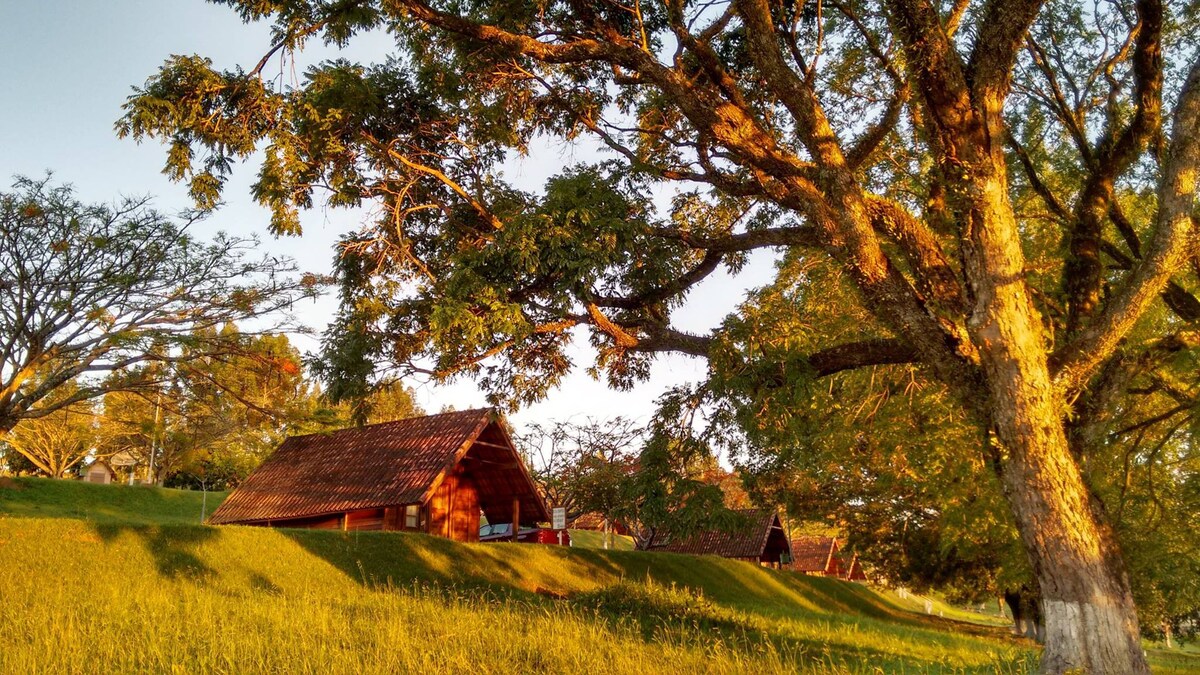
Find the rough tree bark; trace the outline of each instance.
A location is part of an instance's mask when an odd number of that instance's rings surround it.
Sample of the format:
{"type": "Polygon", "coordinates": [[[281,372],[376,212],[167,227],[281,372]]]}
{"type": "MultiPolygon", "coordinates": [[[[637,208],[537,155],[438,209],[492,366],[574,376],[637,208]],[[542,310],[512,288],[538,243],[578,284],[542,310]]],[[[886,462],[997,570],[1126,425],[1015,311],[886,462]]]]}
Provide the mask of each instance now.
{"type": "Polygon", "coordinates": [[[1061,398],[1050,375],[1041,327],[1022,278],[1023,261],[1014,227],[996,226],[1012,217],[1005,198],[979,201],[995,208],[980,214],[977,255],[971,258],[977,269],[967,275],[975,282],[977,309],[968,326],[980,353],[989,401],[990,420],[1005,455],[1001,471],[1004,489],[1041,591],[1046,641],[1041,667],[1043,673],[1061,673],[1078,668],[1090,673],[1150,673],[1142,653],[1135,608],[1112,528],[1096,506],[1068,445],[1061,398]]]}

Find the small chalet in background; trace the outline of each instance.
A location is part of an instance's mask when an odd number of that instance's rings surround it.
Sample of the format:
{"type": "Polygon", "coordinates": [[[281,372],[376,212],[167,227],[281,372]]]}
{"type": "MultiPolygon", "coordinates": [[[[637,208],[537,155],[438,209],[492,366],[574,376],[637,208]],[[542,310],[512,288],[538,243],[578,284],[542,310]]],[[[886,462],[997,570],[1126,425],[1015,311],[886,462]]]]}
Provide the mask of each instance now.
{"type": "MultiPolygon", "coordinates": [[[[593,512],[586,512],[575,517],[569,524],[569,529],[597,531],[604,531],[606,523],[605,517],[599,513],[593,512]]],[[[622,522],[609,520],[606,524],[611,532],[618,535],[627,535],[629,530],[622,522]]]]}
{"type": "Polygon", "coordinates": [[[792,547],[776,512],[763,510],[747,509],[738,511],[747,521],[747,525],[735,531],[708,530],[699,532],[689,537],[669,541],[654,550],[697,555],[712,555],[775,566],[785,562],[792,555],[792,547]]]}
{"type": "Polygon", "coordinates": [[[88,466],[83,474],[83,480],[86,482],[102,484],[109,484],[114,481],[116,474],[112,467],[106,462],[102,460],[97,460],[88,466]]]}
{"type": "Polygon", "coordinates": [[[488,408],[421,417],[321,434],[289,438],[257,468],[208,519],[210,523],[282,527],[357,530],[401,530],[427,533],[461,541],[478,541],[481,512],[492,523],[515,523],[532,526],[551,518],[513,444],[498,413],[488,408]]]}
{"type": "Polygon", "coordinates": [[[839,553],[840,547],[836,538],[832,537],[797,537],[792,541],[793,561],[791,567],[793,571],[811,575],[827,576],[841,578],[846,574],[839,553]]]}
{"type": "Polygon", "coordinates": [[[849,564],[845,566],[845,574],[843,578],[848,581],[857,582],[866,582],[868,578],[858,558],[858,554],[854,554],[851,559],[849,564]]]}

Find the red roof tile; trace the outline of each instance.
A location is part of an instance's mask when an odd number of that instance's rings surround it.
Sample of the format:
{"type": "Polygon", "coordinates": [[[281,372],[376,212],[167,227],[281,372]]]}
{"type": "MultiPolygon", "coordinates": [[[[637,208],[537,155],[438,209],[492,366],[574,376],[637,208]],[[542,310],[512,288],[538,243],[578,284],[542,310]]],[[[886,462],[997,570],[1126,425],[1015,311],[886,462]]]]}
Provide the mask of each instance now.
{"type": "Polygon", "coordinates": [[[786,537],[783,533],[777,514],[773,511],[750,509],[737,511],[749,521],[745,526],[734,531],[711,530],[701,531],[690,536],[669,542],[655,549],[670,552],[703,555],[714,555],[730,558],[758,558],[764,554],[773,527],[777,526],[786,546],[786,537]]]}
{"type": "Polygon", "coordinates": [[[395,505],[424,502],[447,469],[452,467],[475,439],[500,417],[491,409],[475,409],[396,421],[333,432],[287,438],[225,501],[208,519],[213,525],[299,518],[395,505]]]}
{"type": "Polygon", "coordinates": [[[832,557],[838,550],[836,538],[830,537],[797,537],[792,541],[793,561],[792,570],[804,572],[825,572],[828,568],[832,557]]]}

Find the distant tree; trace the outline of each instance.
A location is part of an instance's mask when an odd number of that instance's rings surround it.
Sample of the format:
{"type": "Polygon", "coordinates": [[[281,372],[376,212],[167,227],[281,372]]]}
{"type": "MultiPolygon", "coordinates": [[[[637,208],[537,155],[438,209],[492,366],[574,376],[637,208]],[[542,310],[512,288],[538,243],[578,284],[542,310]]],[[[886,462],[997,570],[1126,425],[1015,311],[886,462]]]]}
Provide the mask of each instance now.
{"type": "Polygon", "coordinates": [[[375,424],[421,416],[425,414],[417,403],[413,390],[399,381],[392,380],[376,384],[362,397],[349,402],[349,422],[355,424],[375,424]]]}
{"type": "Polygon", "coordinates": [[[167,364],[222,353],[228,347],[213,330],[236,320],[287,321],[281,313],[300,297],[316,293],[316,278],[290,278],[294,263],[277,257],[253,258],[255,240],[219,235],[211,243],[200,242],[187,232],[195,214],[178,223],[150,208],[147,199],[125,199],[113,206],[84,204],[69,186],[53,186],[49,180],[16,179],[12,191],[0,192],[0,436],[24,420],[36,419],[112,391],[154,388],[161,369],[137,367],[149,363],[167,364]],[[68,395],[54,395],[70,382],[77,383],[68,395]]]}
{"type": "Polygon", "coordinates": [[[170,480],[178,474],[189,474],[171,484],[199,484],[201,473],[220,479],[223,486],[234,485],[254,468],[287,436],[348,425],[349,410],[327,405],[315,383],[304,377],[300,355],[285,335],[241,334],[233,324],[197,337],[198,344],[223,343],[223,352],[191,356],[189,344],[181,348],[184,358],[141,366],[156,372],[143,374],[143,379],[157,384],[134,391],[119,391],[106,394],[99,429],[106,453],[128,452],[155,482],[170,480]]]}
{"type": "MultiPolygon", "coordinates": [[[[94,440],[94,412],[90,401],[78,401],[66,406],[56,406],[52,412],[42,416],[22,420],[3,438],[10,450],[22,457],[42,474],[54,478],[62,478],[91,454],[94,440]]],[[[76,388],[74,382],[68,382],[53,393],[54,398],[71,398],[76,388]]]]}
{"type": "MultiPolygon", "coordinates": [[[[586,481],[615,481],[623,475],[620,468],[629,465],[628,458],[635,456],[645,438],[644,428],[628,418],[617,417],[603,420],[589,419],[582,422],[566,421],[530,425],[515,440],[545,500],[553,506],[565,508],[569,518],[577,517],[585,510],[579,494],[580,489],[601,490],[602,486],[587,485],[586,481]],[[611,476],[601,479],[611,468],[614,472],[611,476]]],[[[601,499],[597,510],[606,513],[614,505],[601,499]]]]}
{"type": "Polygon", "coordinates": [[[688,408],[682,398],[667,398],[646,431],[643,445],[635,451],[616,449],[607,456],[597,455],[584,457],[574,475],[572,492],[581,510],[597,512],[627,527],[638,549],[645,550],[665,542],[666,538],[687,536],[701,529],[736,527],[738,518],[726,507],[726,496],[720,484],[711,480],[712,458],[708,447],[691,434],[693,409],[688,408]]]}
{"type": "Polygon", "coordinates": [[[39,474],[42,472],[36,466],[25,457],[19,453],[4,441],[0,439],[0,473],[5,473],[15,475],[32,475],[39,474]]]}

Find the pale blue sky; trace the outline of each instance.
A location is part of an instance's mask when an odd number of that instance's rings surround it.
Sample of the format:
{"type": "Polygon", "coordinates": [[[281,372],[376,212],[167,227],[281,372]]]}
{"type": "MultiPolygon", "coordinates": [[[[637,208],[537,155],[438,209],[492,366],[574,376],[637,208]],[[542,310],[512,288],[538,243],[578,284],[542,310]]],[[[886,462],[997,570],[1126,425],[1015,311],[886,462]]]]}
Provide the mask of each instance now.
{"type": "MultiPolygon", "coordinates": [[[[161,211],[176,211],[189,205],[185,190],[160,174],[165,156],[162,146],[117,140],[112,129],[132,85],[143,83],[170,54],[198,54],[212,58],[217,67],[252,67],[270,45],[266,25],[244,26],[232,11],[197,0],[45,0],[40,1],[0,0],[0,154],[0,178],[6,187],[14,174],[39,175],[52,169],[59,180],[72,183],[87,201],[108,201],[119,195],[152,195],[161,211]]],[[[549,399],[513,415],[516,424],[579,416],[648,418],[656,398],[671,384],[698,379],[704,375],[705,362],[684,356],[665,357],[656,364],[650,381],[631,392],[615,392],[585,375],[593,355],[582,338],[573,352],[578,371],[549,399]]],[[[260,234],[265,250],[294,257],[306,271],[328,272],[337,236],[358,226],[361,213],[321,209],[305,214],[303,237],[278,239],[266,234],[267,215],[249,198],[248,187],[256,167],[249,164],[236,173],[225,194],[226,206],[202,225],[205,230],[260,234]]],[[[680,327],[705,332],[741,300],[747,281],[769,278],[772,256],[760,254],[737,281],[718,274],[695,291],[679,317],[680,327]]],[[[561,166],[592,157],[591,150],[547,147],[513,164],[508,173],[525,189],[535,190],[561,166]]],[[[421,405],[433,412],[447,405],[463,408],[483,405],[483,396],[470,380],[441,385],[413,381],[421,405]]],[[[355,41],[344,55],[359,60],[379,59],[390,47],[385,35],[369,35],[355,41]]],[[[336,307],[330,298],[301,306],[297,312],[306,324],[320,330],[336,307]]],[[[296,56],[296,71],[330,53],[318,44],[296,56]]],[[[296,341],[303,350],[316,349],[316,342],[300,336],[296,341]]]]}

